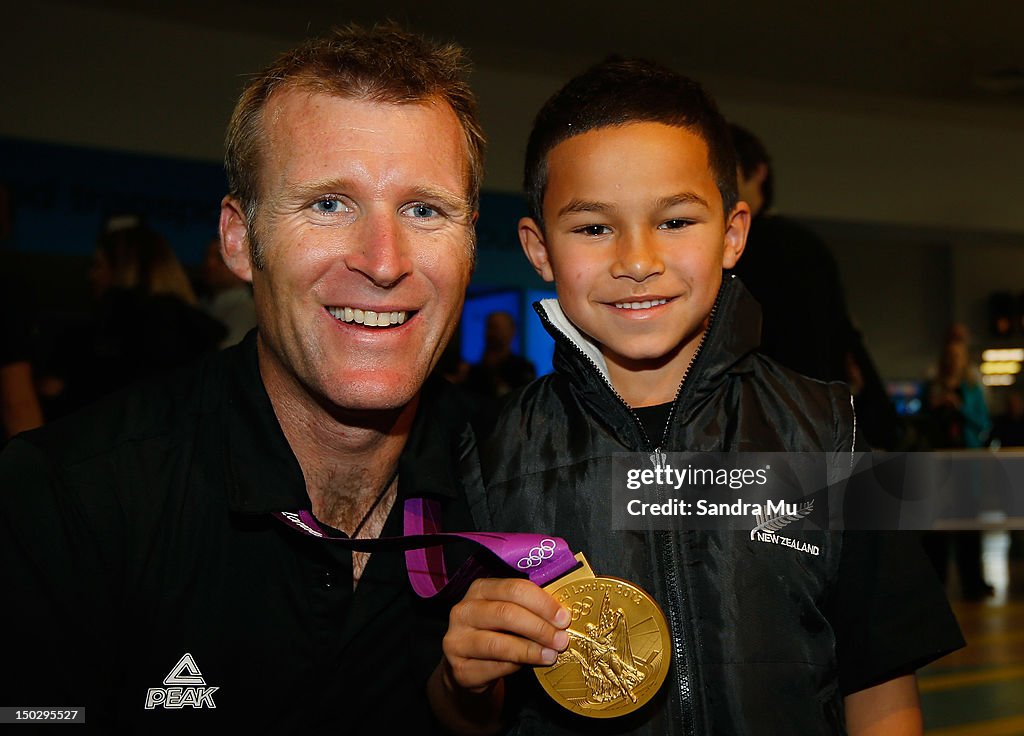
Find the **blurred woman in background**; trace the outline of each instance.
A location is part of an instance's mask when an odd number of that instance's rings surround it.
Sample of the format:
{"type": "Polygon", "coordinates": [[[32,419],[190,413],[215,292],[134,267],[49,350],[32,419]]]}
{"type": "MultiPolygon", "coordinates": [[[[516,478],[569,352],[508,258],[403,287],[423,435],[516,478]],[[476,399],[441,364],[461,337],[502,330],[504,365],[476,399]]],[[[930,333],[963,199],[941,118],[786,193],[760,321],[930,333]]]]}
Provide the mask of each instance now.
{"type": "Polygon", "coordinates": [[[184,268],[166,241],[136,218],[114,218],[109,221],[98,242],[89,276],[96,302],[92,327],[65,346],[61,380],[54,384],[60,390],[57,404],[60,413],[66,413],[140,379],[184,364],[205,353],[216,349],[226,329],[198,308],[196,296],[184,268]]]}
{"type": "MultiPolygon", "coordinates": [[[[974,449],[986,446],[991,424],[983,388],[978,372],[970,363],[967,329],[962,325],[954,325],[949,328],[940,358],[938,372],[928,385],[924,403],[928,439],[932,449],[974,449]]],[[[924,537],[925,547],[941,580],[946,581],[950,545],[954,550],[963,600],[979,600],[993,593],[993,587],[984,580],[982,569],[981,544],[981,532],[973,529],[951,532],[929,532],[924,537]]]]}

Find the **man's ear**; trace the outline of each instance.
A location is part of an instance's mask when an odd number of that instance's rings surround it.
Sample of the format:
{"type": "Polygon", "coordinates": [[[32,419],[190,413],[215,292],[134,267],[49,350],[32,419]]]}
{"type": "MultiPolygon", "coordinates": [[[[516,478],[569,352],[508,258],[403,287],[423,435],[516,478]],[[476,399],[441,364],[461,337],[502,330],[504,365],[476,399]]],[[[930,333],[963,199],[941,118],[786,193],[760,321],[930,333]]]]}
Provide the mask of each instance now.
{"type": "Polygon", "coordinates": [[[520,242],[526,256],[540,276],[547,282],[554,282],[554,277],[548,254],[545,238],[543,230],[535,220],[529,217],[523,217],[518,224],[518,231],[520,242]]]}
{"type": "Polygon", "coordinates": [[[734,267],[739,260],[744,250],[751,220],[750,206],[745,202],[739,201],[727,219],[724,238],[723,268],[730,269],[734,267]]]}
{"type": "Polygon", "coordinates": [[[239,201],[229,195],[223,198],[221,205],[219,226],[221,255],[228,268],[237,276],[247,282],[252,283],[252,265],[247,221],[239,201]]]}

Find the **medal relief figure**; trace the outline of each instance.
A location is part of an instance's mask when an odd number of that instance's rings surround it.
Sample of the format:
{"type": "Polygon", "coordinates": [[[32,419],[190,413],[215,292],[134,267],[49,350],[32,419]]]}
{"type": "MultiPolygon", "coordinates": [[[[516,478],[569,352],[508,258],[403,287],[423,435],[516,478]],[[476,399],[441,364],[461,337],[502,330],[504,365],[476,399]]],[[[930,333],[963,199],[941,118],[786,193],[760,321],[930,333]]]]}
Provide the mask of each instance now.
{"type": "Polygon", "coordinates": [[[583,633],[572,628],[567,630],[570,637],[569,647],[559,658],[559,665],[575,663],[580,667],[586,694],[581,697],[582,704],[610,704],[622,698],[627,698],[635,704],[637,700],[634,690],[652,671],[651,664],[635,658],[631,646],[629,629],[623,610],[619,608],[612,610],[607,592],[603,600],[598,622],[585,624],[583,633]]]}

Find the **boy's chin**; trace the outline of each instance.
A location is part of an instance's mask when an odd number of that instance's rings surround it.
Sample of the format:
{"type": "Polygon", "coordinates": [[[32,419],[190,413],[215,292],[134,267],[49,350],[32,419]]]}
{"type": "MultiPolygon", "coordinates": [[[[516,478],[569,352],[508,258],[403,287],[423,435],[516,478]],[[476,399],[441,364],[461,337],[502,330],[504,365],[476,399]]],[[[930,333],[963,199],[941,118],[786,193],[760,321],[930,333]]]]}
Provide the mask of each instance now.
{"type": "Polygon", "coordinates": [[[623,369],[635,372],[659,370],[671,364],[679,358],[680,354],[687,349],[689,343],[677,345],[670,349],[633,350],[619,352],[602,347],[602,352],[605,358],[606,362],[615,364],[623,369]]]}

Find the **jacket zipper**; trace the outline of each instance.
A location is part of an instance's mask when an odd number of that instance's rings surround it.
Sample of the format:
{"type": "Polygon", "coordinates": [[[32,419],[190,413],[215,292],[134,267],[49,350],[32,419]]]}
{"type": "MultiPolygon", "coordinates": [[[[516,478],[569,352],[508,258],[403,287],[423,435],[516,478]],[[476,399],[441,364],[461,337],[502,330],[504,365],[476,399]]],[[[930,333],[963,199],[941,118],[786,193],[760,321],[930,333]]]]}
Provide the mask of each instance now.
{"type": "MultiPolygon", "coordinates": [[[[675,662],[677,707],[687,734],[696,734],[695,716],[689,672],[689,647],[684,634],[684,623],[682,614],[683,600],[677,566],[673,563],[672,532],[655,532],[657,542],[655,549],[657,560],[662,569],[668,593],[667,599],[670,636],[672,640],[673,658],[675,662]]],[[[678,387],[663,430],[660,444],[655,448],[652,457],[660,467],[663,452],[684,385],[711,331],[725,287],[724,281],[709,314],[708,324],[693,355],[687,365],[678,387]]],[[[617,399],[630,412],[648,447],[653,444],[637,414],[624,400],[598,366],[576,343],[556,327],[566,340],[594,369],[617,399]]],[[[543,320],[553,326],[543,309],[543,320]]]]}
{"type": "MultiPolygon", "coordinates": [[[[666,445],[672,422],[677,411],[683,387],[696,361],[701,353],[714,324],[724,288],[720,288],[708,317],[708,324],[700,339],[699,343],[684,372],[669,411],[659,444],[654,451],[660,459],[664,452],[662,448],[666,445]]],[[[633,412],[634,417],[639,423],[639,417],[633,412]]],[[[647,444],[652,444],[649,439],[647,444]]]]}
{"type": "MultiPolygon", "coordinates": [[[[693,690],[691,686],[689,644],[685,635],[685,623],[683,614],[684,600],[679,572],[682,561],[676,559],[673,548],[673,533],[669,531],[654,532],[657,540],[655,547],[657,561],[663,574],[667,592],[667,604],[676,674],[676,694],[678,711],[685,731],[690,734],[697,734],[696,711],[693,701],[693,690]]],[[[662,448],[666,446],[673,420],[681,400],[682,389],[712,329],[724,289],[720,289],[709,315],[708,324],[684,372],[668,415],[659,445],[653,452],[659,466],[665,455],[662,448]]]]}

